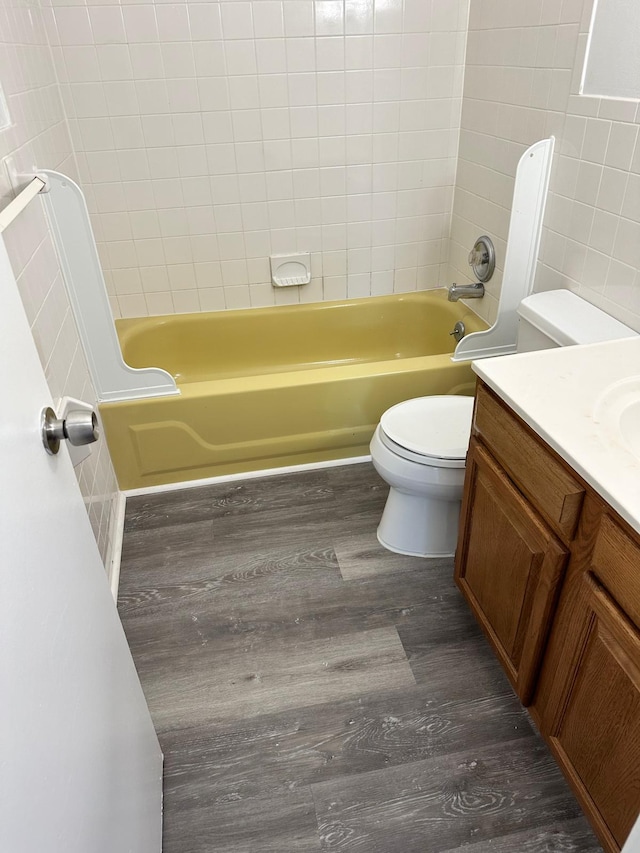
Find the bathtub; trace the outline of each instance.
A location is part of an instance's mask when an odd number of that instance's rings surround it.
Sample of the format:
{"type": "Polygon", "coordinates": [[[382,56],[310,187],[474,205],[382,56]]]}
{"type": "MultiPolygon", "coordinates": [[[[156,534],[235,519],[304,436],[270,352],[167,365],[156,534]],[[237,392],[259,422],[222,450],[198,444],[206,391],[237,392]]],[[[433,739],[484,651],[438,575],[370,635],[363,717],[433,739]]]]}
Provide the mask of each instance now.
{"type": "Polygon", "coordinates": [[[382,411],[403,399],[430,394],[473,394],[474,378],[468,363],[455,364],[449,359],[455,344],[449,333],[458,319],[464,322],[469,332],[487,328],[464,304],[447,302],[445,289],[337,302],[120,320],[116,324],[124,358],[131,367],[162,367],[175,376],[181,395],[102,404],[100,409],[120,488],[129,489],[254,470],[367,455],[369,442],[382,411]]]}

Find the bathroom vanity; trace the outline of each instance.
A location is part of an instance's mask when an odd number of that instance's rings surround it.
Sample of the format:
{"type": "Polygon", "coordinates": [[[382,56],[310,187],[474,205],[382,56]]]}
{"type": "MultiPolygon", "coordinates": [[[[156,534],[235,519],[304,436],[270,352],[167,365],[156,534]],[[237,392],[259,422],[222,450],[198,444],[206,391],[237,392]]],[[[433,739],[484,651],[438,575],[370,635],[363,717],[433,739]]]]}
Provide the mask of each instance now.
{"type": "Polygon", "coordinates": [[[618,414],[634,405],[636,379],[640,402],[640,378],[607,375],[607,366],[640,364],[640,340],[633,339],[585,347],[574,347],[476,363],[474,368],[480,376],[467,464],[455,573],[456,581],[499,658],[521,701],[525,704],[565,774],[606,850],[620,851],[640,810],[640,460],[619,427],[620,418],[612,416],[622,383],[627,389],[626,402],[618,414]]]}

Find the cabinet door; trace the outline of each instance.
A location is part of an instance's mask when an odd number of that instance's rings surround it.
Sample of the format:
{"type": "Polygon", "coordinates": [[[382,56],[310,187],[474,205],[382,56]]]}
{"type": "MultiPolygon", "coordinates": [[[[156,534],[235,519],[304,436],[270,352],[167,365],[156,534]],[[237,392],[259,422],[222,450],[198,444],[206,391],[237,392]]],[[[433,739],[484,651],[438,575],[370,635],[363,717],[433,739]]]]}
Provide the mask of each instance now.
{"type": "Polygon", "coordinates": [[[580,607],[576,609],[576,630],[580,637],[578,651],[567,685],[562,705],[558,708],[548,736],[556,754],[591,814],[607,850],[619,850],[626,839],[637,816],[640,805],[640,635],[599,584],[588,574],[581,579],[580,607]]]}
{"type": "Polygon", "coordinates": [[[469,452],[455,574],[456,581],[499,657],[521,701],[527,705],[531,701],[567,555],[564,548],[482,445],[472,438],[469,452]]]}

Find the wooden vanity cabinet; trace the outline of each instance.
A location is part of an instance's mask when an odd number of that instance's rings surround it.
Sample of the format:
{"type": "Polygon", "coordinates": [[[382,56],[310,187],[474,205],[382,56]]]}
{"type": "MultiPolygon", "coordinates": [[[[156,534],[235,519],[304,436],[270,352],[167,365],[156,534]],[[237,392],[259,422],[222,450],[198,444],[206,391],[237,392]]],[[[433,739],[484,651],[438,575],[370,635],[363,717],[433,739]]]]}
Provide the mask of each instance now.
{"type": "Polygon", "coordinates": [[[521,701],[527,706],[532,699],[547,637],[569,553],[567,545],[576,529],[585,488],[540,444],[538,439],[481,382],[478,387],[471,442],[467,459],[459,539],[456,555],[455,578],[457,583],[501,661],[521,701]]]}
{"type": "Polygon", "coordinates": [[[461,590],[502,663],[521,701],[526,705],[531,701],[551,617],[568,552],[530,504],[518,491],[495,460],[477,440],[473,439],[467,459],[467,493],[462,512],[465,534],[458,546],[455,578],[461,590]]]}
{"type": "Polygon", "coordinates": [[[541,730],[575,791],[607,851],[619,851],[626,840],[640,808],[640,609],[640,546],[636,536],[603,509],[592,549],[577,549],[553,626],[535,700],[535,710],[541,730]]]}
{"type": "Polygon", "coordinates": [[[481,381],[479,385],[466,472],[455,572],[456,581],[501,661],[521,701],[527,705],[608,853],[620,852],[640,809],[640,537],[481,381]]]}

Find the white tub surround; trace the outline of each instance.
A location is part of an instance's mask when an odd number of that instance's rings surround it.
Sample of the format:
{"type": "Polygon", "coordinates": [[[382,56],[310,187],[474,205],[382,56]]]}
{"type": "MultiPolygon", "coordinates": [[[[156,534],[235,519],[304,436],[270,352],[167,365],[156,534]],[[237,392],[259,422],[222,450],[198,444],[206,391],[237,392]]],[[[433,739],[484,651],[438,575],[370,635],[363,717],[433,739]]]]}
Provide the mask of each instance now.
{"type": "Polygon", "coordinates": [[[80,4],[75,0],[55,0],[47,6],[51,45],[115,316],[128,317],[336,300],[438,287],[443,278],[456,169],[469,1],[381,0],[234,0],[222,2],[80,4]],[[268,256],[299,252],[311,253],[311,281],[303,286],[273,287],[268,256]]]}
{"type": "Polygon", "coordinates": [[[497,316],[515,171],[518,159],[533,139],[553,134],[557,142],[536,276],[535,291],[568,288],[636,330],[640,330],[640,303],[637,298],[640,281],[640,147],[638,102],[580,96],[580,86],[594,0],[536,3],[471,0],[465,70],[462,122],[450,243],[448,281],[456,281],[467,272],[468,245],[475,234],[487,233],[496,245],[497,269],[482,300],[475,300],[474,309],[490,324],[497,316]]]}
{"type": "Polygon", "coordinates": [[[539,249],[555,142],[554,136],[540,141],[529,147],[520,158],[517,170],[508,237],[503,280],[500,296],[497,320],[488,330],[467,335],[458,343],[453,357],[453,361],[458,361],[504,355],[516,352],[518,325],[517,309],[523,299],[532,292],[539,249]]]}
{"type": "Polygon", "coordinates": [[[174,379],[166,370],[158,368],[132,368],[124,362],[109,305],[109,301],[85,198],[79,186],[65,175],[52,171],[43,171],[47,181],[45,204],[68,295],[99,402],[139,399],[149,397],[180,394],[174,379]]]}

